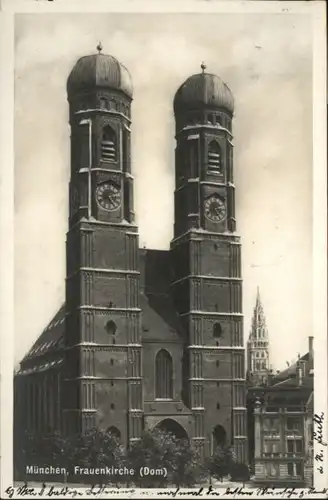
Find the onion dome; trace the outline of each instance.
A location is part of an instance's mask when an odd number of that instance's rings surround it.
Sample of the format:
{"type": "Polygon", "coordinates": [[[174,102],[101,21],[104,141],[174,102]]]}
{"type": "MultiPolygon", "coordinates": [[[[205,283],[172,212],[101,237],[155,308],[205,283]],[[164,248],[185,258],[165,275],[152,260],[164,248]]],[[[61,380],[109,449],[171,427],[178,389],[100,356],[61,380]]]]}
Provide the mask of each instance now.
{"type": "Polygon", "coordinates": [[[70,74],[67,81],[67,93],[71,94],[79,91],[88,90],[96,88],[108,89],[121,91],[132,99],[133,89],[132,80],[129,71],[113,56],[101,53],[102,47],[99,43],[97,47],[98,53],[82,57],[77,61],[70,74]]]}
{"type": "Polygon", "coordinates": [[[183,110],[187,110],[201,108],[205,106],[207,107],[219,109],[224,109],[233,115],[234,107],[234,99],[231,91],[227,85],[217,76],[213,74],[205,73],[206,65],[201,64],[202,72],[191,76],[180,86],[175,95],[174,102],[174,109],[175,113],[183,110]]]}

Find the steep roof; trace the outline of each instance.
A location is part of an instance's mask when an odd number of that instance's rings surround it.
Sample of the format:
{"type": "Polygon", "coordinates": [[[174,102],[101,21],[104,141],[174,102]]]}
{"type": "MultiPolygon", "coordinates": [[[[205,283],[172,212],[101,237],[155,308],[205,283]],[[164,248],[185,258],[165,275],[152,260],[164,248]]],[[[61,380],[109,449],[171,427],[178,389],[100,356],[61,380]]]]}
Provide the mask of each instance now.
{"type": "Polygon", "coordinates": [[[65,328],[65,317],[66,313],[64,304],[61,307],[47,326],[43,331],[26,355],[23,359],[23,363],[33,358],[38,358],[47,354],[53,353],[57,350],[63,348],[63,340],[65,328]]]}
{"type": "MultiPolygon", "coordinates": [[[[140,306],[142,310],[142,339],[146,342],[156,341],[183,342],[183,332],[179,316],[176,311],[170,293],[170,256],[169,251],[160,250],[140,249],[140,306]]],[[[53,356],[57,359],[59,353],[63,352],[64,346],[65,320],[66,312],[64,303],[33,345],[21,362],[21,374],[34,364],[39,367],[44,365],[42,360],[53,356]]]]}

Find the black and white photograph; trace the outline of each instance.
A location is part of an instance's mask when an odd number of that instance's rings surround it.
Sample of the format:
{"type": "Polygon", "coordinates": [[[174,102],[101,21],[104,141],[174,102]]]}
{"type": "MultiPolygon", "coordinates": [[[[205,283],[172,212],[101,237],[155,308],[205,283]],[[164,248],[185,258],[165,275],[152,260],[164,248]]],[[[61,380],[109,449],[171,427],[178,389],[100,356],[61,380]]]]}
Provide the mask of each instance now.
{"type": "MultiPolygon", "coordinates": [[[[12,162],[1,163],[1,171],[10,170],[12,183],[12,246],[2,248],[1,270],[10,275],[4,248],[12,249],[12,330],[4,324],[10,315],[2,302],[1,351],[11,344],[1,369],[1,463],[11,460],[12,479],[0,481],[4,497],[48,490],[87,490],[107,498],[148,490],[148,496],[184,492],[184,497],[241,494],[290,489],[327,496],[327,389],[326,190],[325,77],[325,2],[179,2],[167,9],[164,2],[105,5],[90,1],[78,7],[73,3],[38,7],[12,12],[12,104],[12,162]]],[[[1,242],[11,245],[5,231],[5,210],[1,216],[1,242]]],[[[5,132],[1,134],[1,148],[7,145],[5,132]]],[[[1,173],[1,194],[7,184],[1,173]]],[[[5,277],[0,296],[6,295],[5,277]]]]}

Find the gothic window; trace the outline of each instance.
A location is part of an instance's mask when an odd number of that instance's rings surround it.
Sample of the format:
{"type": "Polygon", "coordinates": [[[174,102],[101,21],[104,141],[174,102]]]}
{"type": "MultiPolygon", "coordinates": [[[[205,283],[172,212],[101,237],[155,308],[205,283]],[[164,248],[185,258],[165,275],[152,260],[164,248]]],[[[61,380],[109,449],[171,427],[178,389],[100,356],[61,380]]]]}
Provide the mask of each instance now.
{"type": "Polygon", "coordinates": [[[219,323],[215,323],[213,327],[213,336],[217,338],[220,338],[222,335],[222,328],[220,324],[219,323]]]}
{"type": "Polygon", "coordinates": [[[217,141],[214,140],[209,143],[208,148],[208,168],[210,171],[219,172],[221,171],[221,150],[220,146],[217,141]]]}
{"type": "Polygon", "coordinates": [[[199,176],[198,167],[198,149],[199,143],[197,139],[191,139],[187,141],[188,156],[187,161],[189,164],[189,168],[190,176],[191,178],[195,178],[199,176]]]}
{"type": "Polygon", "coordinates": [[[173,399],[173,364],[171,356],[166,350],[162,349],[157,353],[155,363],[155,397],[158,399],[173,399]]]}
{"type": "Polygon", "coordinates": [[[101,156],[103,160],[110,161],[116,161],[117,140],[115,131],[107,124],[102,131],[101,152],[101,156]]]}
{"type": "Polygon", "coordinates": [[[111,335],[115,335],[117,328],[115,322],[111,320],[109,320],[106,324],[105,328],[108,334],[111,335]]]}
{"type": "Polygon", "coordinates": [[[207,123],[212,124],[214,124],[214,115],[212,114],[208,114],[207,117],[207,123]]]}
{"type": "Polygon", "coordinates": [[[107,107],[107,100],[104,98],[100,98],[100,108],[102,109],[106,109],[107,107]]]}

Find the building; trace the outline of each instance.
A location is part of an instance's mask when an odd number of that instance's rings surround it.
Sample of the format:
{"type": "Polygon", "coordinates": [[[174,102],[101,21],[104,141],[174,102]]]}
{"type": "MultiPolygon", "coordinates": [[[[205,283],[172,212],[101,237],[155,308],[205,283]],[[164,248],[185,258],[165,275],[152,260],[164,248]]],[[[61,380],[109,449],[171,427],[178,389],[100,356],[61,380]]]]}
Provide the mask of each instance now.
{"type": "Polygon", "coordinates": [[[248,341],[247,342],[247,378],[249,383],[256,386],[257,385],[266,384],[270,373],[269,354],[269,338],[264,311],[260,296],[259,288],[257,288],[257,292],[256,303],[254,308],[251,329],[248,341]]]}
{"type": "Polygon", "coordinates": [[[67,434],[81,432],[95,426],[115,433],[126,446],[139,438],[143,430],[157,426],[188,438],[193,444],[207,453],[220,443],[233,444],[238,461],[246,462],[245,357],[243,339],[241,258],[240,238],[236,233],[235,198],[233,167],[232,123],[234,104],[232,93],[219,77],[202,70],[185,81],[176,92],[173,103],[176,129],[174,212],[174,236],[167,251],[139,248],[133,196],[134,178],[131,170],[132,84],[128,70],[113,57],[102,53],[98,46],[98,53],[80,58],[69,75],[67,85],[71,134],[71,174],[69,186],[69,215],[67,241],[66,301],[25,357],[15,378],[16,427],[19,433],[25,428],[34,433],[44,433],[53,428],[67,434]]]}
{"type": "Polygon", "coordinates": [[[313,486],[313,380],[313,338],[309,336],[309,352],[302,357],[294,364],[282,372],[276,374],[265,388],[256,387],[249,391],[248,400],[255,400],[254,409],[254,456],[255,482],[269,484],[273,486],[313,486]]]}

